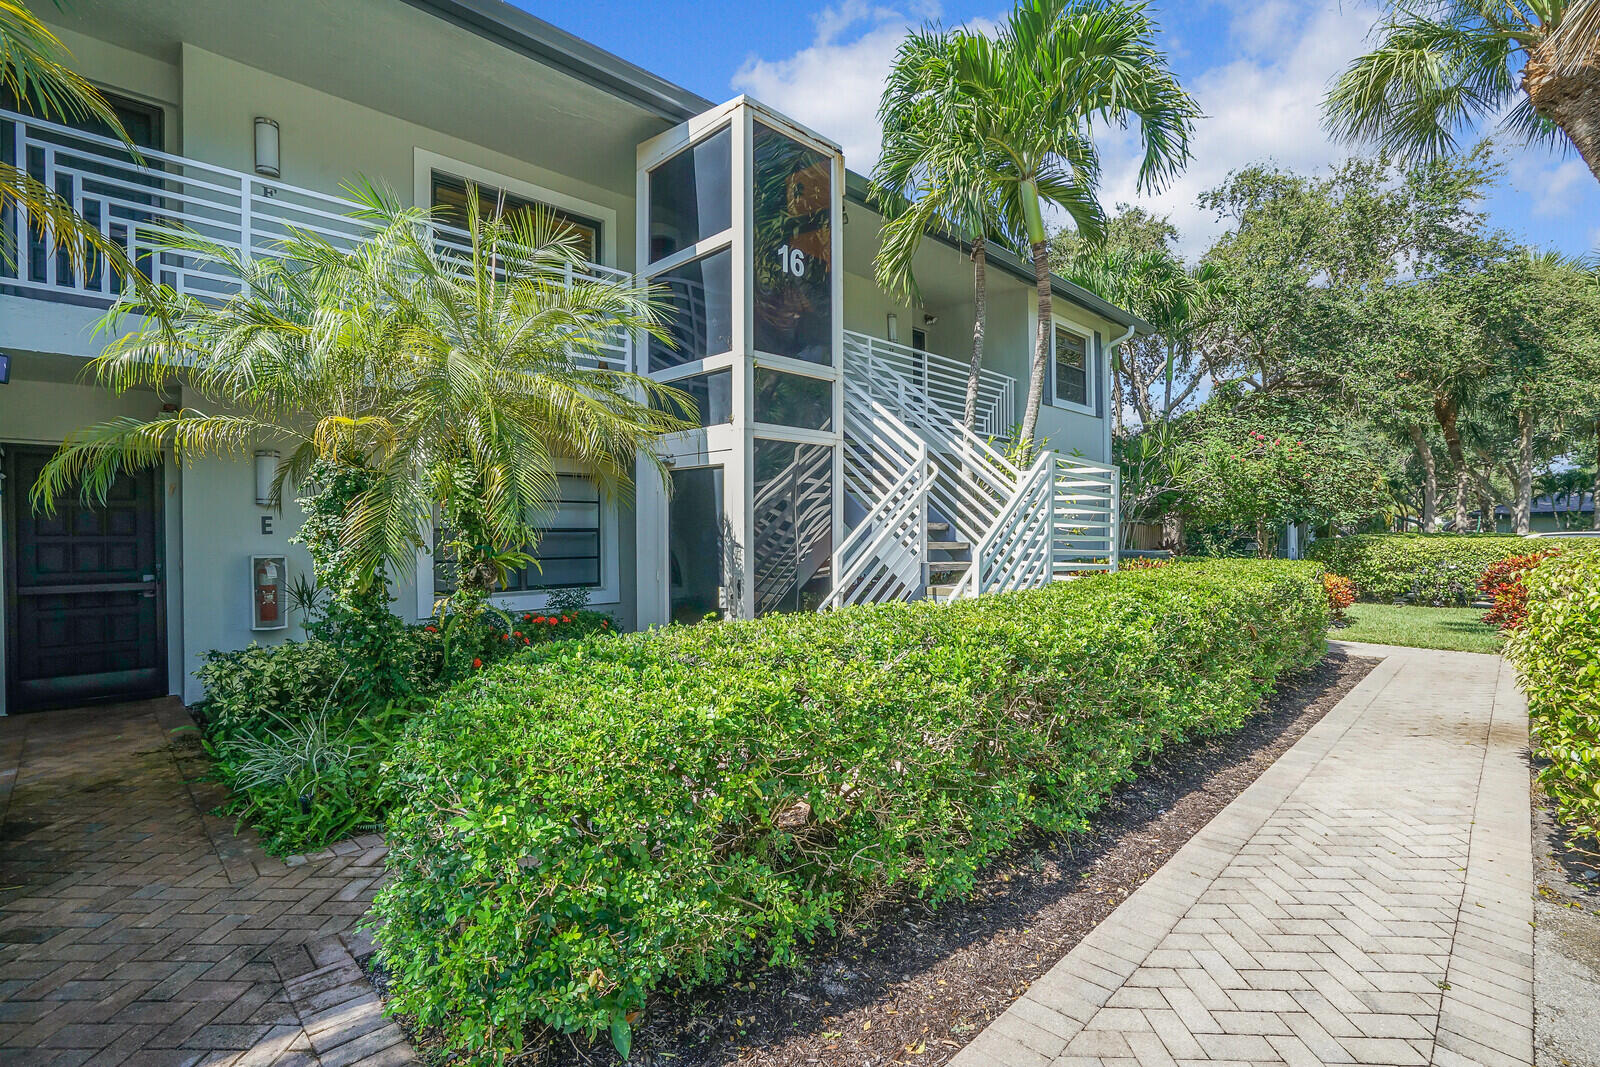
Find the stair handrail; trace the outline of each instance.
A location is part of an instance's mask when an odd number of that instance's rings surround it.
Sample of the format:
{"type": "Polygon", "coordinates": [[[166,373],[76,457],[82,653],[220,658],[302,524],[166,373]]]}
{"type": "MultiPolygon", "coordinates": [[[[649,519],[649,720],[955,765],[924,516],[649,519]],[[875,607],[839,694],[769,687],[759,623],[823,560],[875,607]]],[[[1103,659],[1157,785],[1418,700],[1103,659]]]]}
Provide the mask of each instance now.
{"type": "Polygon", "coordinates": [[[845,538],[836,554],[835,586],[823,604],[824,608],[844,606],[846,593],[889,540],[901,541],[901,531],[908,528],[922,531],[916,535],[922,567],[926,560],[926,498],[930,463],[925,445],[920,448],[913,461],[880,502],[845,538]]]}
{"type": "MultiPolygon", "coordinates": [[[[1041,484],[1050,486],[1050,504],[1042,509],[1046,534],[1043,540],[1047,567],[1053,553],[1054,521],[1053,504],[1054,466],[1057,457],[1055,452],[1044,450],[1036,459],[973,550],[971,566],[956,587],[955,594],[966,591],[975,596],[983,592],[991,584],[986,577],[987,564],[1001,538],[1007,535],[1020,535],[1027,532],[1028,525],[1014,521],[1022,510],[1024,502],[1037,495],[1041,484]]],[[[1034,514],[1028,520],[1036,525],[1038,516],[1034,514]]],[[[1014,551],[1011,558],[1017,559],[1014,551]]]]}

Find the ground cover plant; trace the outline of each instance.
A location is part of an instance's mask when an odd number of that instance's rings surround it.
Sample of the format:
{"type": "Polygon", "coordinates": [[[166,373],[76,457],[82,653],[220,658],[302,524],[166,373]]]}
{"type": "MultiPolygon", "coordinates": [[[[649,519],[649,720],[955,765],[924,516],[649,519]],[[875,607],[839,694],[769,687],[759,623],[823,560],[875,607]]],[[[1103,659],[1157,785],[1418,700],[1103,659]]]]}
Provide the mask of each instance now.
{"type": "Polygon", "coordinates": [[[713,981],[752,958],[785,961],[846,911],[891,890],[915,890],[933,904],[967,894],[985,863],[1027,831],[1078,832],[1107,797],[1168,743],[1237,729],[1281,676],[1320,657],[1330,609],[1316,564],[1233,560],[1174,565],[943,605],[885,605],[547,645],[471,677],[410,725],[389,766],[400,802],[388,821],[390,882],[374,905],[392,1007],[471,1061],[492,1062],[517,1049],[530,1029],[608,1034],[625,1054],[636,1014],[662,984],[713,981]]]}
{"type": "Polygon", "coordinates": [[[1508,655],[1515,664],[1529,702],[1532,740],[1542,762],[1537,775],[1555,804],[1558,817],[1575,842],[1593,851],[1600,836],[1600,556],[1590,553],[1565,553],[1540,564],[1525,575],[1528,594],[1526,618],[1507,640],[1508,655]]]}
{"type": "MultiPolygon", "coordinates": [[[[1385,603],[1403,600],[1426,605],[1463,605],[1471,602],[1477,592],[1479,579],[1487,568],[1504,559],[1549,547],[1549,543],[1513,535],[1475,534],[1373,534],[1317,540],[1311,545],[1307,556],[1323,563],[1329,570],[1349,578],[1355,584],[1362,600],[1385,603]]],[[[1589,551],[1598,543],[1575,540],[1561,545],[1562,550],[1589,551]]]]}

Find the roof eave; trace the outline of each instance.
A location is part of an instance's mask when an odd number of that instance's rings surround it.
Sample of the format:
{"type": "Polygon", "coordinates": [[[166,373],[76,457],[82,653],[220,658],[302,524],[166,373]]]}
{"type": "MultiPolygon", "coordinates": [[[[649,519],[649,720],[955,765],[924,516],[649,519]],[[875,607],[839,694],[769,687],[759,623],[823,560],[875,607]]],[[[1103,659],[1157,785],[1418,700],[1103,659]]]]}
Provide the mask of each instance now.
{"type": "MultiPolygon", "coordinates": [[[[1133,331],[1137,335],[1150,335],[1157,331],[1142,318],[1053,273],[1051,277],[1053,294],[1064,298],[1081,308],[1133,331]]],[[[1003,246],[989,244],[987,252],[987,261],[1030,285],[1035,281],[1032,266],[1003,246]]],[[[879,208],[871,201],[869,179],[853,171],[847,171],[847,198],[877,213],[879,208]]],[[[930,230],[928,236],[965,254],[971,254],[971,244],[945,232],[930,230]]]]}

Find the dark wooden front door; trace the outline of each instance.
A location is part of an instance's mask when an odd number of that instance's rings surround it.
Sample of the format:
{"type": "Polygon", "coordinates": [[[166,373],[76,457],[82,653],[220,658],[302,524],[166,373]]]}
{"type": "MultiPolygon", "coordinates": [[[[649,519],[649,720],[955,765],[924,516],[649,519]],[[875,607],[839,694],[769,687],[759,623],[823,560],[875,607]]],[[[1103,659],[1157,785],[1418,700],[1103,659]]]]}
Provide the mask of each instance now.
{"type": "Polygon", "coordinates": [[[6,659],[9,710],[18,711],[160,695],[167,691],[161,548],[160,481],[155,470],[119,476],[103,506],[86,505],[74,494],[60,501],[54,515],[35,514],[27,496],[52,450],[11,445],[4,448],[6,659]]]}

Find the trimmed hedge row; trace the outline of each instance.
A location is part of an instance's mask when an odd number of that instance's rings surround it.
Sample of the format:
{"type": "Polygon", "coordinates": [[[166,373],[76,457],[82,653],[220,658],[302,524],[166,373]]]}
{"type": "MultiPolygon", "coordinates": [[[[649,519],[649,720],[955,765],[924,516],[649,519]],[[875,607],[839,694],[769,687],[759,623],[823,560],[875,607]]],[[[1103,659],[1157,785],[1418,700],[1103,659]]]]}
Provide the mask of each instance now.
{"type": "Polygon", "coordinates": [[[1596,545],[1583,539],[1540,540],[1511,535],[1481,534],[1373,534],[1318,540],[1310,546],[1307,556],[1324,564],[1328,570],[1353,580],[1362,601],[1391,602],[1409,597],[1419,604],[1444,605],[1470,603],[1476,594],[1479,578],[1492,563],[1544,547],[1584,550],[1596,545]]]}
{"type": "Polygon", "coordinates": [[[464,683],[408,729],[390,768],[403,803],[388,822],[390,880],[374,905],[394,1006],[474,1061],[493,1061],[519,1045],[525,1026],[609,1034],[625,1054],[631,1017],[662,983],[715,981],[754,956],[783,962],[846,907],[895,887],[909,887],[934,902],[968,893],[983,865],[1027,831],[1078,832],[1109,795],[1166,744],[1237,729],[1282,675],[1319,658],[1330,613],[1317,564],[1225,559],[1112,575],[946,605],[900,604],[684,627],[531,650],[464,683]]]}
{"type": "Polygon", "coordinates": [[[1541,563],[1525,575],[1528,594],[1526,619],[1508,639],[1507,654],[1515,664],[1529,702],[1532,739],[1539,754],[1548,762],[1537,774],[1557,806],[1558,816],[1575,839],[1588,839],[1591,848],[1600,837],[1600,555],[1593,553],[1565,553],[1541,563]]]}

